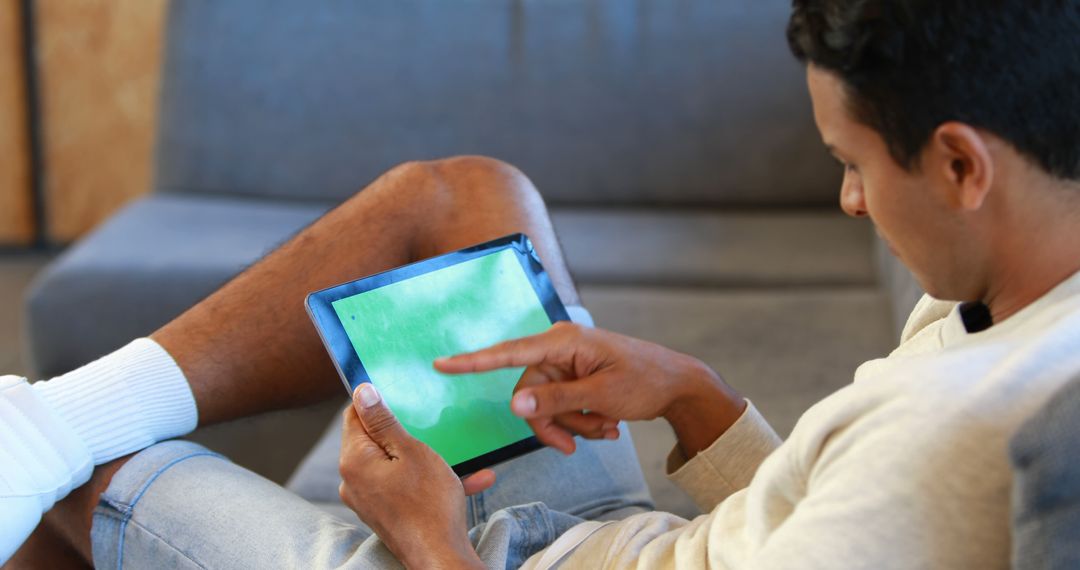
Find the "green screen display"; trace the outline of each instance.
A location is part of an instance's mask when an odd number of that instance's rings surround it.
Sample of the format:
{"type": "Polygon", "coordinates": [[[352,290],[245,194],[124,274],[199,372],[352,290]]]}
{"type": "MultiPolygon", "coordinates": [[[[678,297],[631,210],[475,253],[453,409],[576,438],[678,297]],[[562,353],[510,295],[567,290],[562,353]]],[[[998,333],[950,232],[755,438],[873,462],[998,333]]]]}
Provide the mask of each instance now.
{"type": "Polygon", "coordinates": [[[532,436],[532,431],[525,422],[510,412],[509,401],[523,368],[464,375],[443,375],[432,368],[435,358],[476,350],[510,339],[537,334],[550,328],[551,322],[513,250],[505,250],[332,302],[332,306],[369,377],[408,432],[434,449],[452,466],[532,436]]]}

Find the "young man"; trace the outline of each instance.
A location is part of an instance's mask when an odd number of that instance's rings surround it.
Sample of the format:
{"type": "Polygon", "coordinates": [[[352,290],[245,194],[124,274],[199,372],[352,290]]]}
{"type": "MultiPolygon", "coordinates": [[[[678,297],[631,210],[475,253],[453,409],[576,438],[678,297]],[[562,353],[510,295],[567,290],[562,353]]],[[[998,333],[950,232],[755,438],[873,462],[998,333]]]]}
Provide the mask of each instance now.
{"type": "MultiPolygon", "coordinates": [[[[815,116],[825,144],[846,168],[840,203],[848,214],[867,217],[931,295],[919,303],[908,322],[901,345],[889,357],[862,365],[849,386],[809,410],[783,445],[749,404],[697,360],[648,343],[577,325],[560,325],[543,334],[435,363],[445,373],[527,366],[511,405],[551,447],[573,452],[572,432],[604,438],[613,420],[665,417],[680,442],[668,461],[671,474],[709,513],[689,522],[664,513],[639,513],[622,520],[584,522],[536,504],[500,511],[480,531],[467,536],[462,485],[432,452],[406,435],[371,388],[359,390],[345,420],[341,495],[399,559],[412,566],[507,565],[581,567],[677,566],[730,568],[939,567],[1006,567],[1009,562],[1010,470],[1006,445],[1018,426],[1080,370],[1080,106],[1080,4],[1058,0],[936,1],[796,0],[788,34],[795,54],[805,62],[815,116]]],[[[183,552],[176,560],[209,566],[289,560],[298,553],[290,536],[310,537],[302,561],[332,562],[324,554],[350,548],[357,563],[390,561],[374,538],[356,549],[356,532],[326,532],[297,506],[295,524],[282,523],[270,539],[243,521],[282,521],[256,509],[260,497],[273,497],[273,489],[259,488],[234,499],[243,504],[209,529],[192,522],[215,503],[190,481],[228,483],[241,471],[193,446],[173,443],[151,447],[115,473],[93,526],[98,562],[114,562],[125,537],[138,543],[122,556],[183,552]]],[[[88,503],[76,504],[73,541],[88,549],[88,503]]],[[[490,472],[464,483],[470,492],[491,484],[490,472]]],[[[95,482],[99,490],[108,482],[108,470],[95,482]]]]}

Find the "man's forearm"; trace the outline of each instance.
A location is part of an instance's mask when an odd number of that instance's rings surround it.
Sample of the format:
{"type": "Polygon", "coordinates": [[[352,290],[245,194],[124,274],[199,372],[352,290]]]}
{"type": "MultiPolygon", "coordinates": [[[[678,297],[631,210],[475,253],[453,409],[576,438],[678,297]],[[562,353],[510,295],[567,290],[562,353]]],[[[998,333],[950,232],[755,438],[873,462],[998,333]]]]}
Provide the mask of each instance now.
{"type": "Polygon", "coordinates": [[[668,409],[664,416],[674,430],[679,446],[688,459],[707,448],[734,424],[742,414],[747,405],[745,399],[729,386],[709,367],[695,358],[688,363],[683,377],[679,379],[682,389],[680,394],[668,409]]]}

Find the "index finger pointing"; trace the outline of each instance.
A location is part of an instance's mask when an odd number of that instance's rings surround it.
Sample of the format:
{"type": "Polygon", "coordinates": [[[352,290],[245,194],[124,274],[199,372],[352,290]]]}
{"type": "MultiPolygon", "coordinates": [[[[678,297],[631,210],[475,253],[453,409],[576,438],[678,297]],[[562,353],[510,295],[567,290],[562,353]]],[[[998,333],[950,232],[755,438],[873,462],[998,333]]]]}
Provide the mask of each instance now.
{"type": "Polygon", "coordinates": [[[475,352],[436,359],[433,364],[437,370],[445,373],[456,374],[487,371],[504,368],[536,365],[548,361],[559,344],[558,338],[552,333],[553,329],[537,335],[506,341],[475,352]]]}

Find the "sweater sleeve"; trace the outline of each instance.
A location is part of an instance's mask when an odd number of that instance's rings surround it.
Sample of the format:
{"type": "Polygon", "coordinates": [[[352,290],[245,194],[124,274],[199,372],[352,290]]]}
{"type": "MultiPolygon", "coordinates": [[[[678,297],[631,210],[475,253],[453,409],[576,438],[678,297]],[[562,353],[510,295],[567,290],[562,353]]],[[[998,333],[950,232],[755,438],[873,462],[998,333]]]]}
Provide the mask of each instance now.
{"type": "Polygon", "coordinates": [[[669,454],[667,462],[668,478],[687,493],[703,512],[709,512],[722,501],[733,493],[746,487],[763,461],[780,445],[781,439],[748,399],[746,409],[737,421],[709,447],[688,461],[679,447],[675,446],[669,454]]]}
{"type": "MultiPolygon", "coordinates": [[[[711,568],[715,569],[832,568],[1005,568],[1009,559],[1008,497],[1010,473],[1005,465],[1004,438],[993,429],[992,422],[972,422],[969,415],[934,414],[946,406],[940,398],[914,402],[916,410],[905,410],[912,402],[868,402],[871,406],[860,406],[845,398],[817,408],[816,416],[760,465],[751,485],[730,495],[707,514],[685,521],[665,513],[643,513],[600,528],[568,556],[562,568],[711,568]],[[840,421],[821,422],[826,416],[840,421]]],[[[706,455],[687,462],[684,468],[706,463],[717,483],[730,488],[734,481],[720,478],[723,467],[706,455]]],[[[718,440],[717,452],[729,442],[718,440]]],[[[695,494],[695,500],[708,499],[708,495],[695,494]]]]}
{"type": "MultiPolygon", "coordinates": [[[[800,441],[792,441],[800,451],[762,469],[805,471],[805,495],[792,502],[786,494],[796,490],[789,484],[776,487],[775,493],[751,495],[748,512],[770,513],[773,526],[758,549],[748,548],[742,568],[835,568],[838,562],[853,568],[984,568],[1007,567],[1009,556],[1009,506],[1010,472],[1006,464],[1004,416],[1015,414],[1004,407],[988,406],[976,409],[956,404],[961,395],[924,389],[912,399],[895,398],[865,409],[842,428],[800,433],[800,441]]],[[[844,412],[839,405],[829,414],[835,418],[844,412]]]]}

